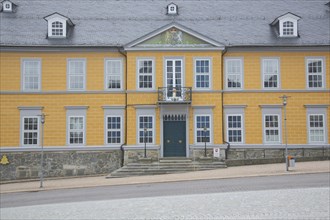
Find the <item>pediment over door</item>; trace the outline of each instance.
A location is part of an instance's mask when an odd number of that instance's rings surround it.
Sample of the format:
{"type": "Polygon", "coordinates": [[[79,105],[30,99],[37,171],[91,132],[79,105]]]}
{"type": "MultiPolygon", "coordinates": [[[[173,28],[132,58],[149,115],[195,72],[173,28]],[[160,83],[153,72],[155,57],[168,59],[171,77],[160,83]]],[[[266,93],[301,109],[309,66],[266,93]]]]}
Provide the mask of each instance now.
{"type": "Polygon", "coordinates": [[[125,46],[125,50],[224,50],[224,45],[213,40],[196,32],[176,23],[172,23],[163,27],[136,40],[130,43],[125,46]]]}

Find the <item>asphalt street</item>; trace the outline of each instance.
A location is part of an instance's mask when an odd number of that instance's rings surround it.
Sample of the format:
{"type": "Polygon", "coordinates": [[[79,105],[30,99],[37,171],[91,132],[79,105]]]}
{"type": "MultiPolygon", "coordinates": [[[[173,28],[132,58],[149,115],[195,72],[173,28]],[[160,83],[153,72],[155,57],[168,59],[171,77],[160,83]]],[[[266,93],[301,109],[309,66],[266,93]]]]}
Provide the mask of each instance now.
{"type": "Polygon", "coordinates": [[[142,184],[57,190],[22,193],[1,194],[1,205],[0,214],[1,220],[18,219],[41,219],[45,220],[52,219],[147,219],[277,219],[330,219],[330,213],[329,207],[330,201],[330,173],[325,173],[312,174],[290,175],[208,180],[174,182],[164,183],[142,184]]]}
{"type": "Polygon", "coordinates": [[[185,181],[161,183],[139,184],[117,186],[95,187],[87,188],[69,189],[42,191],[19,193],[1,194],[1,208],[50,204],[90,201],[110,200],[136,198],[181,195],[205,194],[229,192],[286,189],[309,188],[330,187],[330,173],[318,173],[316,174],[307,174],[293,175],[273,176],[257,177],[207,180],[185,181]]]}

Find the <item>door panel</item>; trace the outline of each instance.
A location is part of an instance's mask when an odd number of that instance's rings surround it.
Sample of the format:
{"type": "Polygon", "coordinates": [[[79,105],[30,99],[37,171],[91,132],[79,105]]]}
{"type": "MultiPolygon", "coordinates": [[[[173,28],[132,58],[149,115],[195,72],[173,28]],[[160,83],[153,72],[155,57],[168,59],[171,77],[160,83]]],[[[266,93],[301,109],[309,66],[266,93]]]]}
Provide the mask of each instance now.
{"type": "Polygon", "coordinates": [[[186,156],[186,122],[184,121],[164,121],[164,151],[164,157],[171,157],[186,156]]]}

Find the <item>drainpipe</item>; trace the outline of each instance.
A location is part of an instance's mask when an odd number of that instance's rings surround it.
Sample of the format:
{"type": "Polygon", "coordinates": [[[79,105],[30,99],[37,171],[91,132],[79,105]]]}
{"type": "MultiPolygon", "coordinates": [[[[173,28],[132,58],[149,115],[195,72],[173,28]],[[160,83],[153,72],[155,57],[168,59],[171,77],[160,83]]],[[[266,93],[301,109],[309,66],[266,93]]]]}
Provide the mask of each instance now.
{"type": "Polygon", "coordinates": [[[223,142],[227,144],[227,147],[225,151],[225,159],[228,159],[228,152],[230,148],[230,143],[226,141],[225,140],[225,133],[224,128],[225,128],[224,124],[225,122],[224,117],[225,119],[224,110],[224,77],[224,58],[223,58],[227,51],[226,49],[222,52],[221,73],[222,84],[221,87],[222,88],[221,95],[221,101],[222,109],[221,107],[222,123],[222,134],[223,142]]]}
{"type": "Polygon", "coordinates": [[[127,66],[128,68],[127,59],[127,55],[124,51],[123,53],[123,48],[119,47],[117,47],[118,52],[125,57],[125,139],[124,143],[120,146],[121,154],[121,167],[125,166],[124,165],[124,159],[125,153],[124,148],[123,146],[127,144],[127,127],[128,123],[127,116],[127,88],[128,82],[127,84],[128,79],[128,75],[127,66]]]}

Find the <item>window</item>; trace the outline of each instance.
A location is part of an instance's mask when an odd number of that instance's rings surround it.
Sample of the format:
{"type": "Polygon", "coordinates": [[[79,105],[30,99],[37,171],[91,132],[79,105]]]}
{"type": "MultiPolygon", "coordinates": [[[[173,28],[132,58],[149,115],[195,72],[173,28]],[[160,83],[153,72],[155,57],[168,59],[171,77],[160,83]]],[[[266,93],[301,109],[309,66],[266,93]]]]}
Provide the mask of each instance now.
{"type": "Polygon", "coordinates": [[[63,36],[64,32],[63,31],[63,23],[58,21],[56,21],[52,23],[52,36],[63,36]]]}
{"type": "Polygon", "coordinates": [[[210,143],[211,137],[211,123],[210,118],[212,118],[208,115],[197,115],[196,118],[196,133],[195,135],[196,139],[196,143],[203,143],[205,142],[210,143]]]}
{"type": "Polygon", "coordinates": [[[139,124],[138,128],[139,136],[139,143],[152,143],[154,142],[153,131],[153,116],[139,116],[139,124]],[[145,133],[145,129],[146,127],[146,131],[145,133]]]}
{"type": "Polygon", "coordinates": [[[121,126],[122,128],[121,121],[121,117],[117,116],[108,116],[107,119],[107,144],[119,144],[122,142],[121,137],[121,126]]]}
{"type": "Polygon", "coordinates": [[[263,83],[263,88],[268,89],[275,88],[279,88],[279,60],[277,59],[263,59],[262,61],[262,65],[263,83]]]}
{"type": "Polygon", "coordinates": [[[283,23],[283,36],[293,36],[294,34],[294,23],[290,21],[286,21],[284,22],[283,23]]]}
{"type": "Polygon", "coordinates": [[[178,8],[176,4],[171,3],[171,5],[170,3],[167,7],[167,11],[168,9],[167,13],[171,15],[175,15],[178,14],[178,8]]]}
{"type": "Polygon", "coordinates": [[[138,60],[138,88],[141,89],[152,89],[154,85],[154,70],[153,63],[154,63],[152,59],[140,59],[142,60],[138,60]]]}
{"type": "Polygon", "coordinates": [[[106,82],[105,88],[110,90],[111,89],[122,89],[122,74],[123,76],[122,69],[122,60],[108,59],[110,60],[105,60],[105,84],[106,82]]]}
{"type": "Polygon", "coordinates": [[[306,63],[307,61],[306,73],[307,71],[307,87],[316,89],[319,88],[323,88],[325,87],[324,82],[325,82],[324,65],[324,59],[322,58],[307,58],[306,63]]]}
{"type": "Polygon", "coordinates": [[[264,118],[264,132],[265,142],[268,143],[280,143],[280,134],[279,119],[279,115],[265,115],[264,118]]]}
{"type": "Polygon", "coordinates": [[[23,117],[22,122],[23,120],[23,146],[37,146],[39,143],[39,118],[36,116],[26,116],[28,117],[23,117]]]}
{"type": "Polygon", "coordinates": [[[3,1],[2,5],[3,3],[3,12],[12,12],[13,10],[13,4],[14,6],[16,5],[9,1],[3,1]]]}
{"type": "Polygon", "coordinates": [[[309,114],[308,117],[308,126],[309,142],[312,143],[325,143],[325,119],[323,114],[309,114]]]}
{"type": "Polygon", "coordinates": [[[29,91],[33,90],[33,91],[42,89],[41,88],[41,60],[39,59],[23,59],[22,64],[22,87],[24,91],[29,91]]]}
{"type": "Polygon", "coordinates": [[[243,132],[242,119],[242,115],[227,115],[227,138],[228,142],[233,143],[243,143],[243,132]]]}
{"type": "Polygon", "coordinates": [[[226,68],[225,66],[226,74],[226,88],[231,89],[241,89],[243,88],[242,84],[243,80],[243,68],[242,59],[226,59],[225,62],[226,68]]]}
{"type": "Polygon", "coordinates": [[[82,116],[70,116],[69,119],[69,144],[71,145],[84,144],[84,117],[82,116]]]}
{"type": "Polygon", "coordinates": [[[69,59],[68,62],[68,90],[85,90],[85,81],[86,69],[85,60],[79,59],[69,59]]]}
{"type": "Polygon", "coordinates": [[[196,59],[195,62],[195,88],[198,89],[209,89],[211,80],[210,79],[211,72],[210,67],[210,60],[208,59],[196,59]]]}

